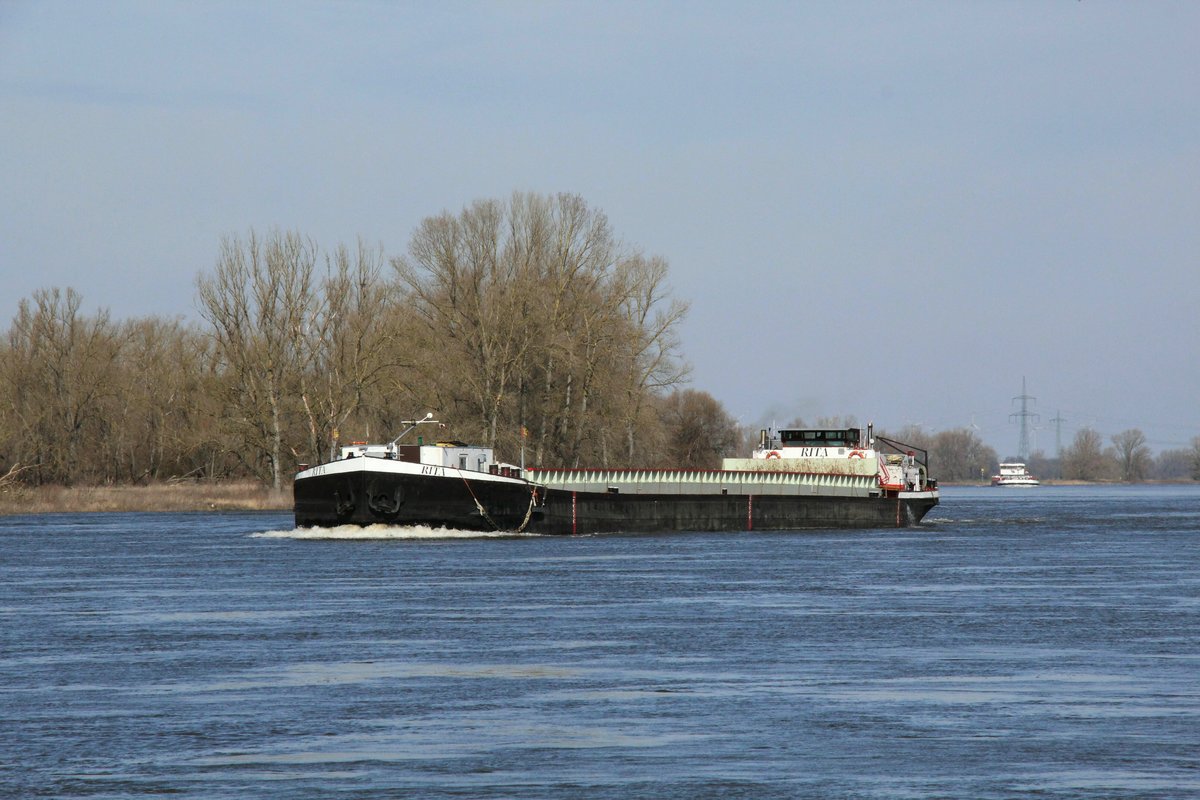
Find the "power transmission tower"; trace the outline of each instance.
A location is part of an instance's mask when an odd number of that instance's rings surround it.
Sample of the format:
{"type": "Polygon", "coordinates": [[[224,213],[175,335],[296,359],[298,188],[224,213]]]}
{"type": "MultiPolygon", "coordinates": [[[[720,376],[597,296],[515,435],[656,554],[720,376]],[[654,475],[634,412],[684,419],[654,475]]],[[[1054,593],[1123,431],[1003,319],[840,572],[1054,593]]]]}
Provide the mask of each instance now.
{"type": "Polygon", "coordinates": [[[1049,421],[1055,424],[1056,438],[1056,457],[1061,461],[1062,455],[1061,432],[1062,423],[1066,421],[1065,419],[1061,417],[1061,411],[1056,411],[1056,416],[1049,421]]]}
{"type": "Polygon", "coordinates": [[[1029,410],[1029,401],[1036,401],[1035,397],[1029,396],[1026,392],[1025,377],[1022,381],[1022,394],[1013,398],[1013,402],[1020,401],[1020,411],[1011,413],[1009,418],[1018,417],[1019,427],[1018,459],[1025,461],[1029,458],[1029,420],[1040,421],[1040,415],[1029,410]]]}

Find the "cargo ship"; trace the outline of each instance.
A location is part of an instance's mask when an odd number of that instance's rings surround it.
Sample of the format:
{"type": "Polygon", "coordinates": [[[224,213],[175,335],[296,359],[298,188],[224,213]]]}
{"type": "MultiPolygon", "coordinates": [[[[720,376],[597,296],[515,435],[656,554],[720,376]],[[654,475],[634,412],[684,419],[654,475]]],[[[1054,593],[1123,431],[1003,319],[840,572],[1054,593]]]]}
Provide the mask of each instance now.
{"type": "MultiPolygon", "coordinates": [[[[916,525],[939,501],[938,483],[929,476],[927,451],[873,435],[870,425],[864,437],[860,428],[763,430],[748,458],[725,458],[720,469],[590,469],[528,468],[495,461],[493,449],[454,441],[400,445],[400,437],[388,444],[355,443],[341,448],[335,460],[311,467],[303,465],[294,480],[294,513],[297,528],[376,524],[519,533],[564,534],[748,531],[899,527],[916,525]]],[[[412,426],[433,420],[428,416],[412,426]]]]}

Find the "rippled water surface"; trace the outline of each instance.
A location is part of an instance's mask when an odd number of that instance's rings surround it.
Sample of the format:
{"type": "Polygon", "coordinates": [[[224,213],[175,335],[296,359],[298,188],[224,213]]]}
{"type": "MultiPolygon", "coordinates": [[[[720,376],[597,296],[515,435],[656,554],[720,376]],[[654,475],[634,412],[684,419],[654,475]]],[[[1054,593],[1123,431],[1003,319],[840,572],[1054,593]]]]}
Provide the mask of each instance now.
{"type": "Polygon", "coordinates": [[[289,514],[109,514],[0,517],[0,795],[15,797],[400,797],[951,798],[1200,797],[1200,486],[1133,488],[948,489],[923,527],[899,531],[514,537],[386,528],[292,531],[289,514]]]}

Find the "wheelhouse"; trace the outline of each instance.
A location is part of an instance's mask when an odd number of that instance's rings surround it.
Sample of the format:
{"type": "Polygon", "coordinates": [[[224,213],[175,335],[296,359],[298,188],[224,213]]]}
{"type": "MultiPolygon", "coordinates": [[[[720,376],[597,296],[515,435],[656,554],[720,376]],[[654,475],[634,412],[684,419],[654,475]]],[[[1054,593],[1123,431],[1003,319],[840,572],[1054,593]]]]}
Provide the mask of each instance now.
{"type": "Polygon", "coordinates": [[[779,438],[781,447],[845,447],[856,448],[860,446],[860,440],[861,428],[849,428],[847,429],[784,429],[779,431],[779,438]]]}

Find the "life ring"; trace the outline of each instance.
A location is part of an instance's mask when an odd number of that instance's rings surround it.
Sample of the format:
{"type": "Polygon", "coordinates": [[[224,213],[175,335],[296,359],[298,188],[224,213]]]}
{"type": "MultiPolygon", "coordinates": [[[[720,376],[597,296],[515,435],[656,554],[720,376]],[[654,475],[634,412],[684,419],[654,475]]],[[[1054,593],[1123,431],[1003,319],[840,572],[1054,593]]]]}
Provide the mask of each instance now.
{"type": "Polygon", "coordinates": [[[778,459],[781,457],[779,451],[772,451],[767,454],[766,459],[778,459]]]}
{"type": "Polygon", "coordinates": [[[864,453],[860,450],[853,450],[848,454],[848,458],[860,458],[858,459],[864,458],[864,453]]]}

